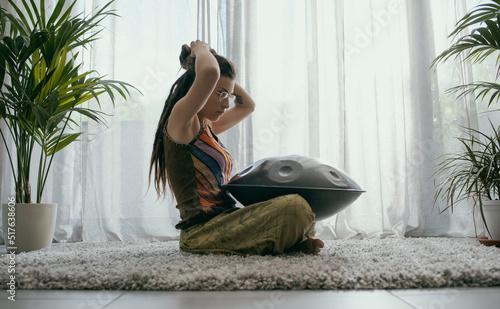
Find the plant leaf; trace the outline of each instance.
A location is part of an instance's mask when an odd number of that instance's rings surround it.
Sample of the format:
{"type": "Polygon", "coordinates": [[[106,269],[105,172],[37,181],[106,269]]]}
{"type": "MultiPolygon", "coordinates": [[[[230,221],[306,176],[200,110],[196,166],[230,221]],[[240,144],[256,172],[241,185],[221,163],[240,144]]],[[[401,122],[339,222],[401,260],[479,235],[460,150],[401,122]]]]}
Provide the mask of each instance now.
{"type": "Polygon", "coordinates": [[[66,147],[79,137],[84,132],[78,132],[80,133],[62,134],[61,137],[57,136],[50,140],[47,145],[48,145],[47,150],[47,155],[50,156],[66,147]],[[57,149],[56,147],[57,144],[57,149]]]}

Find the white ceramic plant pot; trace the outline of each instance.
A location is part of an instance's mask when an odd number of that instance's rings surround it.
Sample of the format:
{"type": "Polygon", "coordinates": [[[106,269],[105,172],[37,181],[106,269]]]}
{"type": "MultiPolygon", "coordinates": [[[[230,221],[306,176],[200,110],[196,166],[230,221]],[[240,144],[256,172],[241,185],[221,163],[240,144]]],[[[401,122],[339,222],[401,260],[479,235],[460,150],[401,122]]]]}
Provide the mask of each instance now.
{"type": "Polygon", "coordinates": [[[2,204],[2,219],[3,235],[7,252],[15,251],[17,253],[37,250],[51,246],[54,234],[57,210],[57,204],[51,203],[33,203],[29,204],[19,203],[11,203],[7,204],[2,204]]]}
{"type": "Polygon", "coordinates": [[[500,200],[487,200],[483,202],[483,211],[488,229],[490,233],[486,232],[488,239],[500,240],[500,200]]]}

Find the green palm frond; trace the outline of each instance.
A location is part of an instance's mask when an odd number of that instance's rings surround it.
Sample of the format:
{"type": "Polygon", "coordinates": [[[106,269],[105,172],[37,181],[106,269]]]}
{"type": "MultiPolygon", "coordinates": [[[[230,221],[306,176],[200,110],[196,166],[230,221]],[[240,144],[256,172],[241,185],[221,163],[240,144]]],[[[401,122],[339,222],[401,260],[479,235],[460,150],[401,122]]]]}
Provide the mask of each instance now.
{"type": "Polygon", "coordinates": [[[498,17],[500,10],[500,0],[492,0],[491,3],[482,4],[477,6],[458,21],[453,32],[448,37],[455,37],[463,31],[467,30],[469,27],[480,24],[485,21],[492,20],[498,17]]]}
{"type": "Polygon", "coordinates": [[[491,3],[483,4],[477,6],[456,23],[453,32],[448,36],[456,40],[451,46],[436,57],[432,63],[431,67],[435,67],[438,63],[447,61],[451,59],[455,60],[458,59],[463,62],[480,63],[492,55],[496,54],[496,78],[500,76],[500,39],[500,0],[492,0],[491,3]],[[472,27],[471,31],[467,30],[472,27]],[[462,35],[465,32],[469,33],[462,35]]]}
{"type": "MultiPolygon", "coordinates": [[[[463,55],[462,61],[475,63],[479,63],[483,61],[492,54],[500,50],[500,1],[493,1],[496,3],[481,5],[477,7],[458,22],[454,30],[449,36],[457,38],[459,34],[465,31],[472,26],[476,27],[469,33],[458,38],[454,44],[435,58],[432,64],[434,66],[441,62],[445,62],[451,58],[455,59],[463,55]]],[[[497,57],[497,68],[499,63],[497,57]]]]}
{"type": "Polygon", "coordinates": [[[457,93],[457,98],[464,97],[470,95],[475,95],[474,100],[484,100],[488,99],[488,106],[500,99],[500,84],[492,82],[477,82],[469,84],[452,87],[446,91],[452,93],[457,93]]]}

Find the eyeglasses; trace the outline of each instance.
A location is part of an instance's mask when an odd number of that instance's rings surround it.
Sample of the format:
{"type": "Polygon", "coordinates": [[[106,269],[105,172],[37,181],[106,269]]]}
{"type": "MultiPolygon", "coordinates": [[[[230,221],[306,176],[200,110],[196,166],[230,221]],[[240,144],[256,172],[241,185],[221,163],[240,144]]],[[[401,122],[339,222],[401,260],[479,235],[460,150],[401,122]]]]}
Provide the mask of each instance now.
{"type": "Polygon", "coordinates": [[[234,105],[236,99],[236,95],[232,94],[228,94],[230,93],[223,91],[225,92],[214,91],[215,93],[219,94],[219,101],[221,102],[227,99],[229,100],[229,104],[232,105],[234,105]]]}

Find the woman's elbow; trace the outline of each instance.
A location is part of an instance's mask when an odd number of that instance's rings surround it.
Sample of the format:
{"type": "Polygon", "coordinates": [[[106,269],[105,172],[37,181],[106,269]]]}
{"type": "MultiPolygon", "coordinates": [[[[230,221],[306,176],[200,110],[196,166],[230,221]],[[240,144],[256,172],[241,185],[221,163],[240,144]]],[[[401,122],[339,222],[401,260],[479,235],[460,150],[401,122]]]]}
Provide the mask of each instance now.
{"type": "Polygon", "coordinates": [[[212,83],[215,85],[218,81],[220,77],[220,70],[218,67],[214,67],[210,66],[205,68],[200,71],[202,72],[197,72],[197,77],[208,83],[212,83]]]}
{"type": "Polygon", "coordinates": [[[252,100],[245,105],[247,105],[246,107],[249,111],[249,113],[253,113],[255,111],[256,105],[254,101],[252,100]]]}

